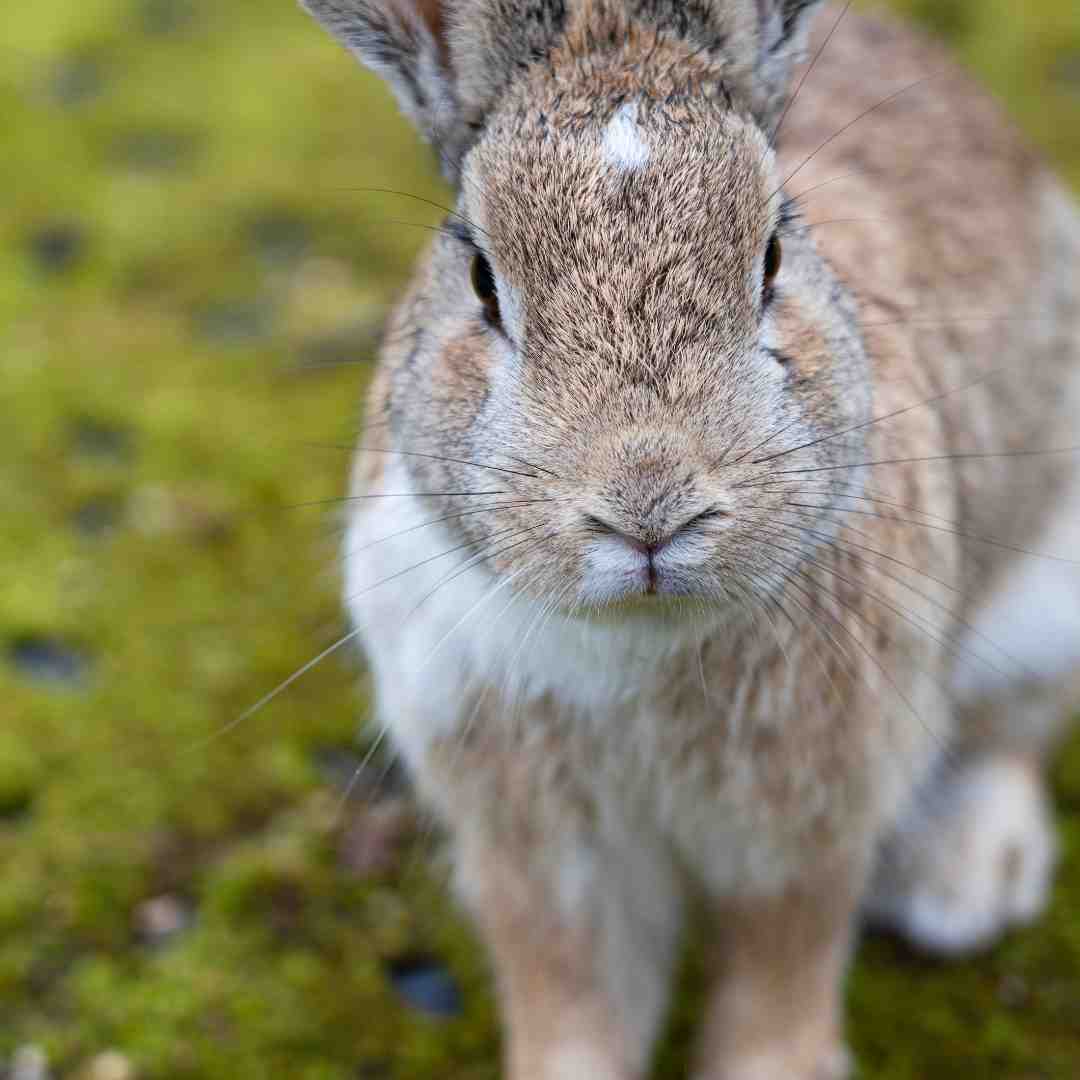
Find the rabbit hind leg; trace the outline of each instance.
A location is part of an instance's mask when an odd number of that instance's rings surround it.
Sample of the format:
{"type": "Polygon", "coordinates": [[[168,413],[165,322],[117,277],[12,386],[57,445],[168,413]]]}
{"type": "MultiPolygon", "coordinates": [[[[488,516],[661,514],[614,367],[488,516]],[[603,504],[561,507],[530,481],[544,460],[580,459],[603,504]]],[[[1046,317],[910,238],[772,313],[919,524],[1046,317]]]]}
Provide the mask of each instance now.
{"type": "Polygon", "coordinates": [[[914,799],[901,821],[882,846],[866,910],[870,921],[896,931],[919,947],[946,954],[969,952],[990,944],[1012,927],[1035,921],[1049,902],[1058,851],[1046,776],[1048,756],[1066,733],[1080,703],[1080,668],[1057,683],[1027,683],[999,693],[995,698],[959,708],[958,741],[914,799]]]}

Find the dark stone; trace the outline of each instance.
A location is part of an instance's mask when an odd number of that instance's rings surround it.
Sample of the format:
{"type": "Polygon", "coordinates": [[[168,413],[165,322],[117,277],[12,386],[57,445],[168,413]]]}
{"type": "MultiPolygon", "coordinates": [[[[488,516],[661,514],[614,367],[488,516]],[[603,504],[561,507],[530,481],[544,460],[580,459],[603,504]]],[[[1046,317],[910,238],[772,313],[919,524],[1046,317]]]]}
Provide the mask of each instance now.
{"type": "Polygon", "coordinates": [[[63,641],[45,636],[26,635],[15,639],[9,644],[8,653],[9,661],[16,671],[29,681],[58,688],[76,688],[85,684],[91,666],[86,655],[63,641]]]}
{"type": "Polygon", "coordinates": [[[29,817],[33,805],[34,793],[27,787],[20,785],[5,789],[0,787],[0,822],[13,823],[29,817]]]}
{"type": "Polygon", "coordinates": [[[288,266],[296,263],[307,253],[311,244],[311,229],[304,219],[287,211],[270,211],[253,219],[247,229],[248,241],[257,256],[265,263],[276,266],[288,266]]]}
{"type": "Polygon", "coordinates": [[[48,274],[61,274],[73,268],[82,259],[87,247],[86,234],[81,227],[73,223],[58,222],[41,227],[29,236],[29,249],[32,260],[38,269],[48,274]]]}
{"type": "Polygon", "coordinates": [[[134,455],[134,440],[129,430],[91,417],[80,417],[74,422],[72,434],[72,445],[75,452],[81,456],[99,459],[113,463],[125,463],[130,461],[134,455]]]}
{"type": "Polygon", "coordinates": [[[165,172],[174,171],[192,162],[198,151],[202,140],[195,132],[160,128],[145,128],[127,131],[116,137],[111,148],[111,158],[119,165],[139,171],[154,172],[165,172]]]}
{"type": "Polygon", "coordinates": [[[355,1076],[357,1080],[391,1080],[393,1073],[389,1063],[380,1061],[371,1061],[360,1064],[357,1069],[355,1076]]]}
{"type": "Polygon", "coordinates": [[[432,1017],[447,1018],[460,1015],[463,1008],[461,992],[452,975],[436,960],[427,956],[418,955],[399,959],[391,963],[387,969],[388,978],[397,992],[409,1006],[432,1017]]]}
{"type": "Polygon", "coordinates": [[[215,301],[204,306],[195,314],[195,330],[198,336],[214,345],[237,346],[266,339],[270,330],[270,312],[267,306],[256,301],[215,301]]]}
{"type": "Polygon", "coordinates": [[[60,59],[53,68],[48,78],[47,91],[50,98],[58,104],[65,107],[74,107],[87,103],[100,95],[103,91],[106,83],[103,66],[100,60],[94,57],[85,55],[74,55],[60,59]]]}
{"type": "Polygon", "coordinates": [[[154,35],[167,36],[179,33],[188,28],[195,21],[196,9],[192,0],[137,0],[136,15],[138,24],[145,33],[154,35]]]}
{"type": "Polygon", "coordinates": [[[80,505],[71,515],[71,523],[76,532],[87,538],[98,538],[106,535],[116,528],[122,516],[123,508],[121,501],[115,497],[103,496],[89,499],[80,505]]]}

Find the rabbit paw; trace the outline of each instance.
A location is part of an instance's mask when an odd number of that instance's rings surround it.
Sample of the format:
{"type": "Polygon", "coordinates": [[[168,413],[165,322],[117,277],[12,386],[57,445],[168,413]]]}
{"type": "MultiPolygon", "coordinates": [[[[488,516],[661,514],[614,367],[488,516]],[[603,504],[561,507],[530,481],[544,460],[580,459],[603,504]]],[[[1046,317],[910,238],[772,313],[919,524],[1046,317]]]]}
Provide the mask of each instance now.
{"type": "Polygon", "coordinates": [[[933,810],[920,814],[917,827],[909,825],[890,841],[867,909],[871,920],[892,928],[923,949],[949,954],[977,949],[992,942],[1011,926],[1031,922],[1043,911],[1048,901],[1056,857],[1055,835],[1040,774],[1027,761],[1001,756],[974,763],[950,781],[933,810]]]}
{"type": "Polygon", "coordinates": [[[846,1080],[853,1075],[853,1062],[850,1052],[840,1043],[830,1048],[818,1061],[816,1065],[807,1069],[806,1059],[799,1055],[799,1061],[793,1061],[790,1055],[780,1054],[775,1055],[761,1054],[743,1060],[726,1063],[715,1070],[702,1073],[700,1080],[846,1080]]]}

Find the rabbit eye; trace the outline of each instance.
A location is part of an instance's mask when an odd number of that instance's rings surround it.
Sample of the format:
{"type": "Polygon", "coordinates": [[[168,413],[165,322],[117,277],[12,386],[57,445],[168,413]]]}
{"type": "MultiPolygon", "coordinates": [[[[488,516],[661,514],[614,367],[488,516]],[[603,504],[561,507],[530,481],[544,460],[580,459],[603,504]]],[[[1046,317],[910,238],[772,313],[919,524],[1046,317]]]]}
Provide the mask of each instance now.
{"type": "Polygon", "coordinates": [[[782,265],[782,246],[778,235],[774,233],[769,241],[765,256],[764,271],[764,287],[766,298],[769,299],[782,265]]]}
{"type": "Polygon", "coordinates": [[[493,271],[488,259],[483,254],[476,254],[473,258],[470,271],[471,283],[476,295],[483,305],[486,318],[493,324],[497,325],[500,320],[500,313],[497,289],[493,271]]]}

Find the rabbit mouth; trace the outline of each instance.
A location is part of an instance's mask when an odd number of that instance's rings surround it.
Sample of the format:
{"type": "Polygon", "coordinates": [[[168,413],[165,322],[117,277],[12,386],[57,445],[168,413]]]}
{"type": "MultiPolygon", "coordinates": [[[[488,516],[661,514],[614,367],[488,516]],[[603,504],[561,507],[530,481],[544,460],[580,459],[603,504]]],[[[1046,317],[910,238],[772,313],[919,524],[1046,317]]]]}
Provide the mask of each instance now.
{"type": "Polygon", "coordinates": [[[650,545],[610,534],[595,537],[586,550],[578,600],[587,606],[621,610],[631,607],[654,611],[666,603],[705,598],[694,571],[712,555],[711,546],[695,535],[678,535],[662,544],[650,545]]]}

